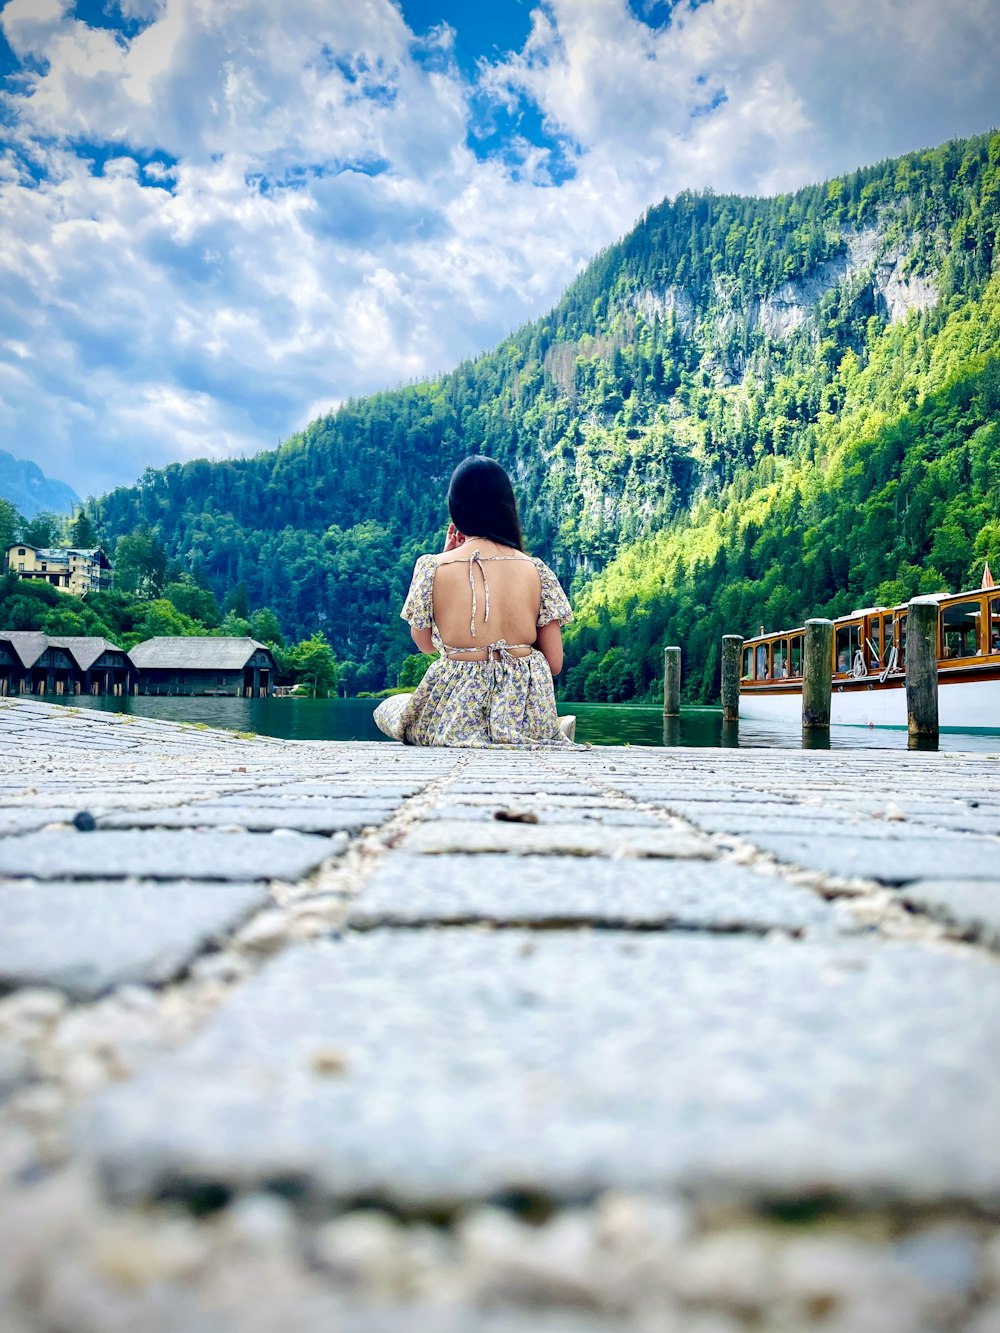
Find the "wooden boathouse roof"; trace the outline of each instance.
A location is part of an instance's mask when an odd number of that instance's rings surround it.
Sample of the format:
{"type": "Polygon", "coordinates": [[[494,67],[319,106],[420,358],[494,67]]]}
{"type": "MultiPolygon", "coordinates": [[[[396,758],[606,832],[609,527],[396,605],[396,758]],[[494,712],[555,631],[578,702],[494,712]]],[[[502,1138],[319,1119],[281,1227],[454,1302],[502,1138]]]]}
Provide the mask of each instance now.
{"type": "Polygon", "coordinates": [[[129,655],[134,665],[140,669],[233,671],[242,670],[257,651],[264,651],[274,660],[270,650],[263,644],[249,637],[179,636],[158,636],[139,643],[131,649],[129,655]]]}
{"type": "Polygon", "coordinates": [[[114,652],[126,657],[125,650],[112,642],[100,636],[48,636],[49,644],[62,648],[69,652],[74,661],[81,670],[87,671],[104,652],[114,652]]]}
{"type": "Polygon", "coordinates": [[[25,668],[31,668],[43,654],[49,645],[49,640],[44,633],[33,631],[1,631],[0,638],[9,643],[25,668]]]}

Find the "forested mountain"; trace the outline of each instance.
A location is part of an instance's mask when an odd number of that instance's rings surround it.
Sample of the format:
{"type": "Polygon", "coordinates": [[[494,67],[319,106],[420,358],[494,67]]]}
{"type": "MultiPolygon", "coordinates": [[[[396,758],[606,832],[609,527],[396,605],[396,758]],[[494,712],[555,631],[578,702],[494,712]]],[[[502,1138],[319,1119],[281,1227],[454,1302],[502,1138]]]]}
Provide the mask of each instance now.
{"type": "Polygon", "coordinates": [[[512,471],[530,544],[570,585],[581,614],[568,636],[567,698],[654,697],[664,642],[683,645],[689,697],[709,697],[716,687],[718,636],[800,621],[803,617],[977,580],[985,555],[1000,563],[1000,279],[995,235],[1000,207],[1000,133],[951,143],[774,199],[686,193],[651,210],[628,236],[594,259],[550,314],[442,378],[350,402],[277,449],[248,460],[173,465],[90,504],[106,546],[137,531],[218,593],[245,584],[250,607],[271,607],[291,638],[324,629],[354,689],[391,684],[410,647],[397,613],[416,554],[439,544],[446,521],[443,496],[449,472],[466,452],[488,452],[512,471]]]}

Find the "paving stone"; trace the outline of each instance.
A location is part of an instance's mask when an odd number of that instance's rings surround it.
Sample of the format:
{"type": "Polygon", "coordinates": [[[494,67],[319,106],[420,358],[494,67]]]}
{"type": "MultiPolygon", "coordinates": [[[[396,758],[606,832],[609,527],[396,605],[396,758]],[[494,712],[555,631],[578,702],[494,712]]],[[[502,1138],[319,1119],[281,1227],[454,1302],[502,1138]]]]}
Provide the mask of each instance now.
{"type": "Polygon", "coordinates": [[[464,775],[444,790],[449,794],[462,793],[476,793],[497,797],[506,798],[511,795],[568,795],[593,797],[598,794],[597,789],[591,784],[550,779],[543,774],[522,778],[506,778],[499,775],[483,780],[469,779],[464,775]]]}
{"type": "Polygon", "coordinates": [[[853,1203],[995,1201],[1000,1190],[1000,971],[993,962],[903,943],[763,943],[739,936],[461,930],[368,932],[288,950],[237,992],[193,1041],[84,1109],[75,1138],[115,1195],[145,1196],[212,1183],[251,1189],[279,1179],[323,1200],[384,1200],[390,1207],[423,1209],[526,1190],[552,1200],[586,1198],[605,1188],[751,1198],[841,1196],[853,1203]],[[337,1075],[322,1076],[315,1053],[332,1048],[341,1054],[337,1075]]]}
{"type": "Polygon", "coordinates": [[[59,806],[53,807],[10,809],[0,810],[0,837],[20,834],[39,829],[47,824],[55,822],[69,822],[82,807],[59,806]]]}
{"type": "Polygon", "coordinates": [[[0,840],[0,875],[36,877],[42,879],[86,879],[126,877],[169,879],[188,877],[202,880],[299,879],[328,857],[341,854],[346,843],[305,834],[266,834],[160,830],[97,831],[86,833],[59,830],[0,840]]]}
{"type": "Polygon", "coordinates": [[[887,824],[884,840],[854,838],[848,827],[832,832],[824,831],[813,836],[762,830],[747,836],[754,846],[771,853],[781,861],[793,863],[838,877],[864,877],[890,884],[899,884],[924,878],[945,879],[996,879],[1000,865],[1000,843],[976,836],[912,834],[899,825],[887,824]]]}
{"type": "Polygon", "coordinates": [[[310,782],[302,783],[292,781],[278,785],[272,785],[256,788],[255,798],[266,801],[281,800],[298,800],[307,798],[328,799],[356,799],[380,803],[393,801],[397,804],[421,792],[431,779],[409,783],[382,783],[374,778],[367,780],[360,778],[348,783],[339,784],[310,782]]]}
{"type": "Polygon", "coordinates": [[[223,808],[234,805],[245,806],[259,806],[271,809],[285,809],[322,810],[328,808],[349,808],[353,805],[376,806],[393,810],[397,809],[403,804],[404,798],[398,795],[386,795],[376,785],[366,791],[359,784],[350,788],[330,787],[324,795],[304,795],[294,787],[259,789],[253,791],[210,796],[204,798],[204,804],[216,808],[223,808]]]}
{"type": "Polygon", "coordinates": [[[381,825],[395,813],[394,807],[370,807],[355,803],[317,804],[290,803],[286,806],[253,804],[204,805],[200,804],[166,808],[158,811],[140,811],[109,815],[100,818],[100,827],[105,829],[188,828],[235,825],[256,832],[289,829],[304,833],[331,834],[337,832],[356,833],[365,827],[381,825]]]}
{"type": "Polygon", "coordinates": [[[0,937],[0,991],[31,985],[53,986],[78,999],[89,999],[125,982],[162,983],[174,977],[205,947],[236,929],[252,912],[268,904],[271,898],[264,885],[249,883],[151,883],[147,882],[27,883],[20,881],[0,881],[0,916],[4,924],[0,937]]]}
{"type": "Polygon", "coordinates": [[[436,799],[435,808],[444,811],[458,804],[464,808],[479,806],[492,812],[495,808],[512,805],[551,809],[562,809],[584,813],[601,808],[612,808],[610,801],[618,801],[622,807],[626,802],[621,798],[613,795],[609,797],[597,792],[587,796],[546,793],[513,792],[500,790],[492,792],[468,792],[456,785],[443,791],[436,799]]]}
{"type": "Polygon", "coordinates": [[[822,830],[822,836],[834,830],[855,837],[885,838],[889,828],[885,821],[855,815],[833,807],[771,803],[713,803],[671,802],[666,807],[670,812],[694,824],[701,830],[711,833],[729,833],[752,837],[753,833],[773,833],[806,834],[812,829],[822,830]]]}
{"type": "Polygon", "coordinates": [[[603,828],[592,823],[537,825],[496,821],[485,823],[441,820],[418,825],[406,838],[402,845],[406,851],[423,853],[486,852],[588,856],[648,857],[712,857],[717,854],[711,843],[699,835],[677,828],[603,828]]]}
{"type": "Polygon", "coordinates": [[[661,783],[647,783],[631,781],[609,782],[608,787],[642,803],[673,807],[674,803],[694,800],[699,803],[717,802],[731,805],[735,803],[741,805],[750,803],[773,804],[782,798],[769,793],[752,791],[743,792],[729,788],[714,789],[701,783],[696,786],[661,783]]]}
{"type": "Polygon", "coordinates": [[[959,929],[966,938],[979,940],[990,947],[1000,949],[1000,881],[944,879],[940,880],[922,880],[907,884],[900,894],[906,904],[959,929]]]}
{"type": "MultiPolygon", "coordinates": [[[[649,1326],[576,1311],[547,1310],[536,1307],[486,1310],[467,1306],[420,1305],[411,1308],[387,1312],[358,1311],[350,1313],[349,1333],[645,1333],[649,1326]]],[[[689,1326],[670,1324],[679,1333],[735,1333],[728,1324],[721,1326],[714,1322],[693,1324],[689,1326]]],[[[316,1325],[315,1333],[329,1333],[329,1322],[316,1325]]],[[[297,1333],[313,1333],[313,1329],[301,1330],[297,1333]]],[[[342,1306],[330,1315],[342,1313],[342,1306]]]]}
{"type": "Polygon", "coordinates": [[[975,832],[1000,837],[1000,811],[989,813],[982,813],[976,810],[970,810],[966,813],[932,814],[913,813],[907,817],[907,822],[916,825],[929,825],[939,828],[958,831],[975,832]]]}
{"type": "MultiPolygon", "coordinates": [[[[423,815],[424,820],[438,821],[447,820],[495,821],[498,815],[530,815],[528,822],[536,822],[543,825],[593,823],[606,825],[663,828],[663,822],[652,815],[633,808],[604,807],[596,804],[575,808],[554,806],[515,796],[508,800],[492,801],[487,804],[475,804],[453,803],[437,806],[423,815]]],[[[514,819],[505,822],[518,822],[514,819]]]]}
{"type": "Polygon", "coordinates": [[[549,856],[446,855],[430,858],[399,853],[386,858],[365,885],[347,920],[353,926],[441,924],[483,921],[507,925],[587,923],[605,926],[763,932],[776,928],[795,932],[848,922],[813,892],[735,865],[716,862],[655,860],[631,861],[549,856]]]}
{"type": "Polygon", "coordinates": [[[32,1063],[25,1049],[17,1043],[0,1039],[0,1103],[4,1100],[22,1083],[31,1075],[32,1063]]]}

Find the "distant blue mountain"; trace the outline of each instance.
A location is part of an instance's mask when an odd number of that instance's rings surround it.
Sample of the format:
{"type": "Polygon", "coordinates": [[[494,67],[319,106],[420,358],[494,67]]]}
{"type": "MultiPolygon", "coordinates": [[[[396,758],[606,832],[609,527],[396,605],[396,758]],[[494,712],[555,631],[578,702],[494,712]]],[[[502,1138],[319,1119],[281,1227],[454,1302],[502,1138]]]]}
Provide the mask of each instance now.
{"type": "Polygon", "coordinates": [[[30,461],[17,459],[7,452],[0,450],[0,497],[9,500],[24,518],[31,519],[41,511],[49,511],[58,514],[71,513],[80,503],[80,498],[69,485],[59,480],[47,478],[38,466],[30,461]]]}

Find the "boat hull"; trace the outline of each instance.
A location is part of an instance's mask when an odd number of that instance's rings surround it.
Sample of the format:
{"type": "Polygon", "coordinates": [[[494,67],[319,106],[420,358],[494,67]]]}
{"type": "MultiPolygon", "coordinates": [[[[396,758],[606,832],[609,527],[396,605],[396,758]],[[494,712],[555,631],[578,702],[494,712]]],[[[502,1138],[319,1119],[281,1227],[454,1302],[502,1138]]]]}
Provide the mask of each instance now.
{"type": "MultiPolygon", "coordinates": [[[[831,703],[831,725],[890,727],[907,728],[905,679],[900,675],[882,683],[877,678],[834,682],[831,703]]],[[[975,678],[941,674],[939,678],[939,724],[942,730],[977,730],[1000,731],[1000,669],[976,673],[975,678]]],[[[801,685],[776,683],[742,688],[740,694],[740,715],[748,720],[777,722],[797,726],[801,720],[801,685]]]]}

